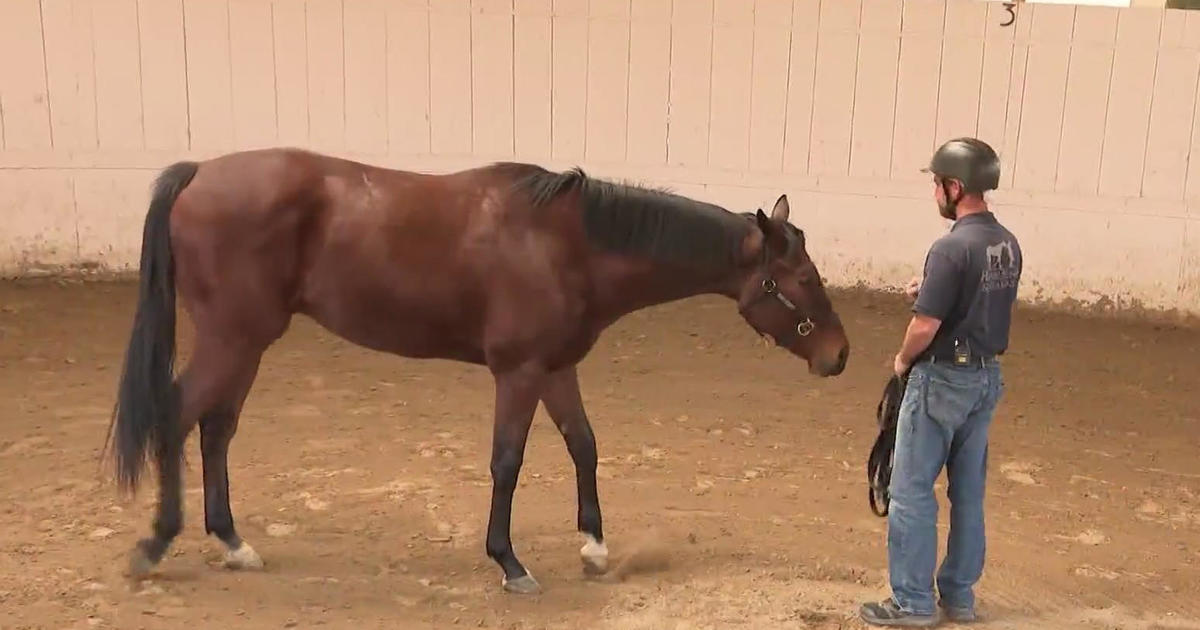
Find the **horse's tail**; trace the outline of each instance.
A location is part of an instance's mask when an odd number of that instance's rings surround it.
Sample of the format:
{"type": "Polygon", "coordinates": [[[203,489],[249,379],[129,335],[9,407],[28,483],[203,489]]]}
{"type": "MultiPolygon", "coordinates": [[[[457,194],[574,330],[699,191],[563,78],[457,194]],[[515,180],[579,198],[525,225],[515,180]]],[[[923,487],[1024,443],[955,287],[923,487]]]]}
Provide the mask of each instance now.
{"type": "Polygon", "coordinates": [[[178,411],[176,387],[173,381],[176,324],[174,263],[170,235],[170,215],[177,197],[190,184],[198,169],[198,163],[185,161],[176,163],[163,170],[156,180],[144,225],[140,267],[139,295],[130,338],[126,352],[105,450],[110,443],[115,444],[116,477],[122,490],[136,491],[141,470],[152,448],[157,456],[175,437],[178,411]]]}

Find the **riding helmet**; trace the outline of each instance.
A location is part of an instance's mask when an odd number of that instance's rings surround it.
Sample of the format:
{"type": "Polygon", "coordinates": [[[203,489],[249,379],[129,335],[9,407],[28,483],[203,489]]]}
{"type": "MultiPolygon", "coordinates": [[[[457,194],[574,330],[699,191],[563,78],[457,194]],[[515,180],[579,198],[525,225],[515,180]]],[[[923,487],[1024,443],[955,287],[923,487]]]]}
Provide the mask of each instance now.
{"type": "Polygon", "coordinates": [[[962,185],[964,193],[980,193],[998,188],[1000,173],[1000,164],[997,154],[987,143],[973,137],[960,137],[948,141],[939,147],[931,159],[929,166],[921,170],[941,177],[957,179],[962,185]]]}

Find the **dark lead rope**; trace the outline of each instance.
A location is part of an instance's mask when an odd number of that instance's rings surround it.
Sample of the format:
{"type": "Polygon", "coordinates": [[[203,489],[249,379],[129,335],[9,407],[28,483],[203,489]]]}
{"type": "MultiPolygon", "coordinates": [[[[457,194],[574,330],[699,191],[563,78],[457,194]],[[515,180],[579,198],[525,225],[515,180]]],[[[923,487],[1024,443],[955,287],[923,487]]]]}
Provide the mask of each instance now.
{"type": "Polygon", "coordinates": [[[876,516],[883,517],[889,513],[890,499],[889,487],[893,466],[893,460],[899,411],[906,387],[908,375],[902,376],[892,375],[885,387],[881,398],[877,406],[877,422],[879,433],[869,455],[867,465],[867,474],[869,486],[868,497],[871,510],[876,516]]]}

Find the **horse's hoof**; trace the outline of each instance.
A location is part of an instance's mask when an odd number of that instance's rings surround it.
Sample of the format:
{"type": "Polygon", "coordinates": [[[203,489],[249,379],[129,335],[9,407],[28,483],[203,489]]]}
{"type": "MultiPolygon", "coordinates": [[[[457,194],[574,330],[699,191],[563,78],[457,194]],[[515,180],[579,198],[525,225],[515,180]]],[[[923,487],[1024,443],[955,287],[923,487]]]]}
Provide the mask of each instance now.
{"type": "Polygon", "coordinates": [[[140,579],[149,575],[157,565],[156,561],[150,558],[148,554],[141,545],[137,545],[130,553],[127,575],[133,579],[140,579]]]}
{"type": "Polygon", "coordinates": [[[264,568],[264,562],[254,549],[247,543],[243,542],[236,550],[227,550],[224,557],[224,567],[231,570],[260,570],[264,568]]]}
{"type": "Polygon", "coordinates": [[[585,535],[585,543],[580,551],[584,574],[590,576],[597,576],[605,574],[608,569],[608,551],[605,544],[597,541],[590,535],[585,535]]]}
{"type": "Polygon", "coordinates": [[[582,558],[583,568],[583,572],[585,576],[592,577],[596,577],[604,575],[608,572],[608,566],[607,559],[602,559],[598,561],[596,559],[582,558]]]}
{"type": "Polygon", "coordinates": [[[541,592],[541,588],[538,582],[528,573],[521,577],[510,580],[506,579],[502,582],[505,591],[516,594],[527,595],[537,594],[541,592]]]}

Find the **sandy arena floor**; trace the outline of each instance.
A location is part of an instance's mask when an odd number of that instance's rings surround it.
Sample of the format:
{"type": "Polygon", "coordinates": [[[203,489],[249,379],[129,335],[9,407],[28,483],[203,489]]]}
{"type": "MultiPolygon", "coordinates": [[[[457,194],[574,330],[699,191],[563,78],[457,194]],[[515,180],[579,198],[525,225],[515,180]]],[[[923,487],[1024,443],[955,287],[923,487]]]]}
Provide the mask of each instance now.
{"type": "MultiPolygon", "coordinates": [[[[486,371],[458,364],[406,360],[353,347],[301,318],[267,355],[230,453],[233,508],[241,533],[265,556],[267,571],[243,574],[215,568],[220,544],[205,537],[195,432],[188,449],[186,527],[156,579],[131,584],[120,576],[130,545],[149,530],[154,481],[131,504],[121,500],[98,462],[132,310],[132,284],[0,283],[0,628],[448,628],[677,630],[711,628],[858,628],[857,603],[885,594],[885,522],[868,512],[863,462],[874,438],[873,412],[908,311],[898,298],[841,292],[834,295],[854,347],[848,371],[838,379],[818,381],[780,350],[765,350],[724,299],[696,299],[634,314],[612,329],[582,367],[584,393],[599,442],[601,503],[613,558],[643,559],[623,582],[586,581],[578,564],[573,468],[558,435],[542,411],[535,422],[514,507],[513,544],[546,591],[533,599],[504,594],[482,541],[487,517],[492,390],[486,371]]],[[[1200,330],[1089,320],[1022,309],[1005,369],[1009,388],[994,425],[990,468],[988,565],[979,592],[985,628],[1200,628],[1200,330]]]]}

